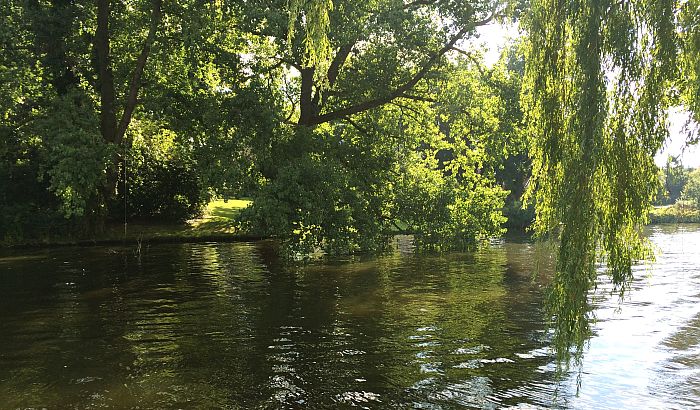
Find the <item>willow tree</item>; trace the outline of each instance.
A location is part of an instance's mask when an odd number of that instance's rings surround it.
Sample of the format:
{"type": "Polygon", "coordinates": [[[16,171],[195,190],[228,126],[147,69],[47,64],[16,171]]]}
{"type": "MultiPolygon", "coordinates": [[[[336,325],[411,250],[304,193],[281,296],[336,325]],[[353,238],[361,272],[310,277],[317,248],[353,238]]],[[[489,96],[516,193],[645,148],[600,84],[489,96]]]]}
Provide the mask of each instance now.
{"type": "Polygon", "coordinates": [[[534,0],[524,25],[528,33],[524,97],[532,141],[533,173],[527,197],[536,204],[535,232],[541,237],[558,241],[556,272],[548,299],[552,315],[559,363],[568,363],[572,349],[578,359],[590,330],[590,309],[586,295],[594,287],[599,263],[603,263],[621,295],[633,278],[633,262],[652,256],[650,246],[640,233],[659,184],[653,157],[667,136],[666,110],[672,101],[672,84],[677,71],[678,41],[676,27],[677,2],[671,0],[591,1],[534,0]]]}
{"type": "MultiPolygon", "coordinates": [[[[685,108],[691,112],[695,127],[690,126],[690,132],[694,128],[697,132],[700,122],[700,1],[696,0],[688,0],[683,3],[678,14],[679,30],[678,30],[681,43],[681,58],[680,65],[681,69],[679,90],[681,91],[681,102],[685,108]]],[[[697,143],[699,135],[697,133],[693,139],[692,137],[690,142],[697,143]]]]}

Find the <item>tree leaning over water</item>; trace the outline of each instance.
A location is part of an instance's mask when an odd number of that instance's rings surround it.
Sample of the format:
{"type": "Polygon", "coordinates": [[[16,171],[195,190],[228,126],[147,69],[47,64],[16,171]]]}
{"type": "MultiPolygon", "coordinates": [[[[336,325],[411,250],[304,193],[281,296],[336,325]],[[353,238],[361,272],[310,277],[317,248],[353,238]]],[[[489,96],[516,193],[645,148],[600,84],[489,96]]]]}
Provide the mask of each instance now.
{"type": "Polygon", "coordinates": [[[250,209],[242,215],[247,227],[289,242],[302,253],[319,246],[333,253],[382,250],[397,221],[417,232],[420,242],[436,249],[464,249],[501,232],[501,209],[506,192],[496,182],[490,160],[510,155],[510,144],[503,144],[500,152],[490,150],[490,140],[505,141],[512,137],[504,124],[517,116],[507,117],[504,97],[477,54],[459,49],[460,42],[475,35],[477,27],[505,17],[510,4],[490,1],[461,2],[451,1],[406,2],[391,0],[359,2],[293,1],[285,8],[282,2],[257,0],[247,5],[256,10],[243,12],[253,17],[241,29],[256,38],[270,39],[275,55],[256,54],[255,58],[278,62],[279,71],[265,74],[266,78],[282,80],[284,117],[276,135],[270,135],[269,150],[256,150],[255,170],[259,172],[261,184],[250,209]]]}

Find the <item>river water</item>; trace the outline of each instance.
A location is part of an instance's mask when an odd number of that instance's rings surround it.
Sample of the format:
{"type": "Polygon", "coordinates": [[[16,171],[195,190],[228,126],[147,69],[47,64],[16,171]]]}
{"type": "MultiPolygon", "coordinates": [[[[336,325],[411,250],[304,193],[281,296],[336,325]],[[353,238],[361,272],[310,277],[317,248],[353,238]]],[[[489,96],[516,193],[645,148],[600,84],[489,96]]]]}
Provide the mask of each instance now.
{"type": "Polygon", "coordinates": [[[331,259],[293,268],[282,266],[270,243],[158,245],[143,249],[139,256],[129,247],[70,248],[4,253],[0,258],[0,408],[332,408],[356,406],[362,408],[626,408],[700,408],[700,227],[691,225],[650,227],[649,236],[660,252],[654,265],[637,267],[632,289],[621,304],[603,276],[591,298],[597,320],[581,364],[557,380],[542,308],[544,290],[551,272],[547,250],[526,242],[505,241],[477,252],[437,256],[413,254],[406,238],[397,238],[397,251],[380,258],[331,259]]]}

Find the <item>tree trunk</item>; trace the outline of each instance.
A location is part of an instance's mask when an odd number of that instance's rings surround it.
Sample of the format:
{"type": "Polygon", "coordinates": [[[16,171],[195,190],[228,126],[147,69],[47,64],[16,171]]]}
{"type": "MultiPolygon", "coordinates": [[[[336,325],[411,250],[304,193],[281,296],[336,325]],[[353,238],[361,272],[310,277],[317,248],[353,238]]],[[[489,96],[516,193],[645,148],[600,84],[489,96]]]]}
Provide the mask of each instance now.
{"type": "Polygon", "coordinates": [[[302,82],[301,84],[300,107],[300,115],[298,124],[306,126],[311,125],[312,120],[317,115],[313,95],[314,69],[306,67],[301,69],[301,78],[302,82]]]}
{"type": "MultiPolygon", "coordinates": [[[[110,0],[97,0],[97,26],[94,44],[97,56],[97,68],[101,107],[100,116],[100,131],[105,143],[121,146],[138,101],[138,95],[141,85],[141,80],[152,45],[162,18],[162,0],[153,0],[153,6],[149,30],[142,50],[136,61],[130,82],[121,119],[117,120],[114,78],[111,65],[109,24],[110,18],[110,0]]],[[[115,195],[118,178],[120,155],[117,149],[113,157],[109,159],[106,172],[106,182],[103,190],[104,200],[108,201],[115,195]]]]}
{"type": "Polygon", "coordinates": [[[117,122],[115,104],[115,94],[114,79],[111,66],[109,24],[110,16],[110,0],[97,0],[97,25],[95,37],[95,48],[97,56],[98,80],[100,96],[100,129],[103,139],[108,143],[114,143],[116,138],[117,122]]]}

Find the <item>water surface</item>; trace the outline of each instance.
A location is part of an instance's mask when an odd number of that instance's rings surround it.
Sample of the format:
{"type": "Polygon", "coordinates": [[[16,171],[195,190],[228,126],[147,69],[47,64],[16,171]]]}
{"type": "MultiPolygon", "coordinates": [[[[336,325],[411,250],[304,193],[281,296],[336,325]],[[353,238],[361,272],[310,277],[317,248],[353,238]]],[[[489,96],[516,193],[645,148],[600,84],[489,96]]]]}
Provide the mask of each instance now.
{"type": "Polygon", "coordinates": [[[275,256],[271,243],[159,245],[144,249],[140,257],[129,247],[66,248],[8,254],[0,258],[0,394],[1,408],[195,408],[332,408],[354,406],[373,408],[541,408],[678,408],[700,406],[700,229],[691,225],[651,229],[650,236],[661,252],[653,268],[638,267],[633,289],[622,305],[611,293],[610,285],[602,278],[592,298],[598,319],[581,367],[558,384],[541,307],[548,274],[548,256],[532,244],[504,242],[478,252],[434,256],[409,253],[402,238],[395,253],[376,259],[327,260],[296,268],[285,268],[275,256]],[[577,397],[575,379],[583,382],[577,397]]]}

